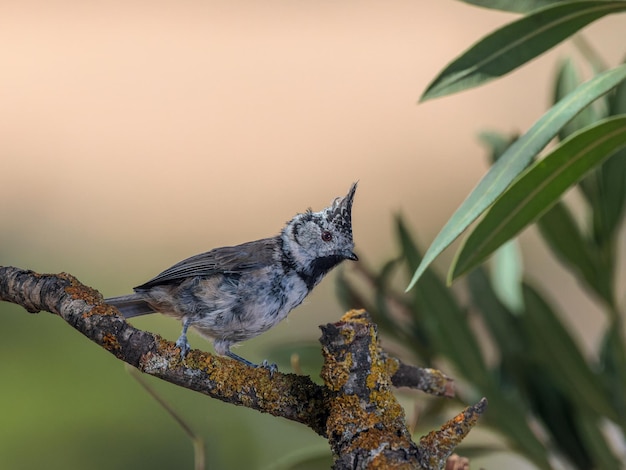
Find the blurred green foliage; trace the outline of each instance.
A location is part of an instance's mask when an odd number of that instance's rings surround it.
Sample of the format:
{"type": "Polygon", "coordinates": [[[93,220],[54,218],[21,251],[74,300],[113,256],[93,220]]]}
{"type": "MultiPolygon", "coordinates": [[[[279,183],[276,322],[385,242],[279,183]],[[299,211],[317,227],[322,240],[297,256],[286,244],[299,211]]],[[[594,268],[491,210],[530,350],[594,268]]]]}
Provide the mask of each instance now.
{"type": "MultiPolygon", "coordinates": [[[[558,101],[527,131],[505,150],[436,236],[416,268],[409,284],[410,289],[437,256],[486,211],[487,215],[478,222],[457,253],[448,274],[449,282],[476,267],[505,242],[547,210],[561,194],[590,169],[609,157],[615,150],[626,146],[626,127],[619,96],[611,100],[612,105],[607,105],[605,95],[626,79],[626,64],[603,71],[603,62],[578,35],[574,40],[597,75],[585,83],[580,83],[570,67],[564,66],[557,82],[558,101]],[[568,136],[539,162],[532,163],[556,136],[568,136]],[[599,102],[604,113],[594,114],[593,101],[599,102]],[[500,223],[503,212],[507,219],[500,223]],[[526,193],[530,196],[528,200],[521,196],[526,193]],[[577,131],[570,136],[572,128],[577,131]]],[[[622,1],[565,1],[541,0],[521,2],[513,0],[480,0],[479,5],[488,8],[527,13],[520,18],[487,35],[449,64],[429,86],[422,96],[422,100],[448,95],[484,84],[516,69],[576,33],[580,28],[608,14],[626,11],[626,3],[622,1]]],[[[598,217],[615,219],[616,207],[605,203],[605,210],[612,211],[598,217]]],[[[611,184],[611,191],[617,191],[617,185],[604,179],[602,184],[611,184]]],[[[619,194],[603,192],[605,201],[619,194]]],[[[583,190],[592,183],[582,183],[583,190]]]]}
{"type": "MultiPolygon", "coordinates": [[[[454,370],[445,371],[460,382],[460,397],[470,403],[484,395],[490,399],[486,422],[539,468],[550,468],[549,458],[557,456],[575,468],[619,469],[621,459],[608,443],[605,424],[612,422],[623,445],[626,432],[626,361],[623,319],[617,300],[625,294],[616,284],[618,236],[623,225],[626,200],[626,151],[613,152],[626,137],[620,127],[605,126],[607,119],[623,119],[626,109],[626,65],[603,71],[601,61],[587,50],[584,54],[596,75],[584,84],[572,62],[561,63],[554,86],[555,105],[524,134],[511,137],[492,132],[481,135],[495,164],[423,255],[401,216],[395,222],[399,254],[375,272],[361,266],[357,278],[339,275],[339,294],[346,307],[363,307],[370,311],[384,333],[415,355],[421,365],[430,366],[443,362],[454,370]],[[524,224],[535,221],[555,257],[580,280],[581,285],[602,305],[609,322],[595,354],[585,354],[552,305],[536,287],[524,281],[514,244],[494,243],[459,271],[451,270],[450,279],[467,271],[467,300],[450,290],[429,264],[499,198],[505,199],[505,209],[524,211],[524,201],[509,202],[504,198],[519,176],[528,178],[539,187],[549,178],[537,170],[542,163],[536,159],[556,135],[561,141],[553,151],[578,151],[583,147],[571,144],[576,137],[599,142],[612,132],[615,144],[584,169],[586,175],[577,185],[585,200],[588,225],[580,226],[571,207],[555,198],[539,200],[524,224]],[[478,264],[494,251],[500,263],[490,272],[478,264]],[[485,341],[497,352],[494,361],[484,359],[485,341]],[[487,330],[488,338],[476,336],[477,321],[487,330]],[[409,278],[414,288],[407,293],[402,290],[409,278]]],[[[3,303],[0,333],[0,374],[6,386],[2,392],[0,438],[0,468],[119,468],[192,468],[193,452],[187,436],[155,402],[149,399],[116,359],[100,348],[82,347],[87,340],[51,315],[28,316],[17,307],[3,303]],[[23,347],[25,340],[41,347],[23,347]],[[7,360],[19,354],[19,361],[7,360]]],[[[483,7],[521,13],[521,17],[479,41],[447,66],[425,91],[422,101],[481,85],[511,72],[604,15],[626,11],[625,1],[465,0],[483,7]]],[[[153,380],[154,385],[207,441],[207,468],[328,468],[329,456],[325,441],[300,425],[226,404],[153,380]]],[[[319,354],[298,345],[303,371],[317,376],[319,354]]],[[[273,349],[281,365],[288,362],[292,347],[273,349]]],[[[566,159],[556,167],[564,175],[555,179],[572,184],[578,176],[568,179],[566,159]]],[[[436,400],[429,410],[439,412],[444,400],[436,400]]],[[[482,230],[491,235],[498,225],[483,225],[482,230]]],[[[504,225],[502,241],[515,236],[504,225]]],[[[169,338],[178,335],[178,326],[170,324],[169,338]]],[[[487,216],[476,227],[493,222],[487,216]]],[[[161,322],[155,318],[146,330],[161,322]]]]}
{"type": "MultiPolygon", "coordinates": [[[[625,296],[615,277],[619,234],[623,227],[626,199],[626,134],[620,123],[612,137],[602,131],[602,124],[626,120],[626,81],[621,77],[616,87],[587,106],[564,126],[552,130],[565,143],[524,170],[504,189],[459,252],[451,271],[452,279],[469,270],[465,282],[469,299],[448,288],[444,279],[423,261],[422,253],[401,215],[394,222],[400,254],[376,271],[361,266],[356,277],[341,273],[338,292],[346,308],[367,308],[384,332],[413,354],[423,364],[443,363],[453,367],[450,375],[461,380],[460,397],[470,403],[482,394],[490,400],[486,422],[539,468],[551,468],[551,459],[562,459],[567,468],[619,469],[624,456],[614,451],[606,431],[609,422],[622,446],[626,445],[626,362],[623,317],[616,300],[625,296]],[[559,313],[539,289],[524,280],[515,242],[502,246],[533,220],[554,256],[576,276],[587,293],[602,306],[608,320],[601,342],[591,354],[584,350],[568,330],[559,313]],[[565,167],[580,149],[567,150],[573,136],[607,141],[613,138],[614,145],[581,172],[582,179],[565,167]],[[566,187],[576,183],[586,202],[583,216],[589,224],[579,224],[569,204],[558,200],[556,189],[550,198],[535,197],[534,187],[551,189],[552,184],[566,187]],[[569,173],[570,181],[559,180],[560,176],[546,171],[556,151],[561,152],[562,174],[569,173]],[[408,292],[398,289],[398,274],[407,282],[419,268],[421,272],[408,292]],[[490,271],[479,263],[494,252],[501,258],[490,271]],[[525,213],[526,222],[512,230],[510,220],[518,213],[525,213]],[[484,342],[495,351],[495,361],[486,362],[484,342]],[[459,259],[468,259],[480,255],[457,272],[459,259]],[[488,332],[487,338],[478,334],[477,322],[488,332]],[[495,236],[500,241],[485,249],[495,236]]],[[[560,103],[582,86],[576,69],[570,60],[560,64],[554,87],[554,103],[560,103]]],[[[499,161],[521,142],[517,137],[490,132],[481,135],[493,163],[499,161]]]]}

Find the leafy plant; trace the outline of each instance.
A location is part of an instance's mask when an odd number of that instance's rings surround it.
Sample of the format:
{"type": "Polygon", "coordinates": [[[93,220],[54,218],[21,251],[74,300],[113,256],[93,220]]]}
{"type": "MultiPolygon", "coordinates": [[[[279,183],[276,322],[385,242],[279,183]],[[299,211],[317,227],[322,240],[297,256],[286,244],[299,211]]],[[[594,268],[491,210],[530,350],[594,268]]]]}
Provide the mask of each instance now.
{"type": "MultiPolygon", "coordinates": [[[[550,458],[559,455],[576,468],[618,469],[622,460],[610,446],[604,428],[611,422],[626,443],[626,348],[623,336],[623,315],[616,300],[624,295],[615,281],[619,234],[626,212],[626,64],[603,70],[602,61],[586,48],[586,57],[595,75],[584,83],[571,60],[560,64],[554,85],[554,105],[519,137],[484,132],[481,137],[492,157],[493,165],[449,220],[423,256],[402,217],[396,217],[395,226],[400,255],[375,272],[362,266],[356,279],[343,273],[339,279],[339,296],[347,307],[364,307],[370,311],[384,331],[427,364],[444,358],[469,385],[459,392],[467,400],[478,394],[489,397],[488,423],[539,468],[550,468],[550,458]],[[538,289],[523,279],[514,237],[534,222],[554,256],[579,279],[581,285],[604,309],[609,321],[595,355],[585,354],[552,305],[538,289]],[[447,286],[445,281],[430,267],[431,262],[473,223],[477,222],[457,252],[447,275],[448,284],[465,274],[469,298],[465,306],[447,286]],[[579,224],[573,208],[560,197],[573,186],[583,194],[588,225],[579,224]],[[477,320],[483,324],[498,358],[492,365],[486,362],[474,328],[477,320]],[[409,283],[405,293],[391,287],[401,267],[409,283]],[[495,253],[495,263],[490,272],[481,264],[495,253]],[[539,423],[544,432],[539,436],[531,423],[539,423]],[[558,143],[546,151],[546,146],[556,137],[558,143]],[[362,279],[373,288],[363,290],[362,279]]],[[[424,92],[423,101],[477,86],[508,73],[607,14],[626,11],[625,1],[541,1],[473,0],[466,3],[522,13],[522,17],[487,36],[447,66],[424,92]]]]}
{"type": "MultiPolygon", "coordinates": [[[[477,86],[511,71],[544,52],[550,47],[566,39],[582,27],[601,16],[626,10],[626,1],[547,1],[517,2],[513,0],[481,0],[480,5],[510,11],[519,11],[523,4],[529,5],[527,15],[484,38],[454,61],[431,83],[423,95],[422,100],[446,95],[477,86]],[[541,41],[536,41],[539,33],[545,34],[541,41]],[[485,64],[493,64],[485,69],[485,64]],[[541,6],[536,10],[529,9],[541,6]]],[[[577,86],[564,96],[502,155],[445,225],[426,252],[423,260],[416,269],[408,288],[415,284],[428,265],[500,197],[555,136],[559,134],[582,110],[623,82],[626,77],[626,64],[600,74],[587,82],[577,86]]],[[[611,114],[617,115],[625,112],[619,103],[623,98],[617,97],[612,100],[611,114]]],[[[623,135],[622,146],[626,145],[626,135],[623,135]]],[[[455,265],[450,268],[453,274],[455,265]]]]}

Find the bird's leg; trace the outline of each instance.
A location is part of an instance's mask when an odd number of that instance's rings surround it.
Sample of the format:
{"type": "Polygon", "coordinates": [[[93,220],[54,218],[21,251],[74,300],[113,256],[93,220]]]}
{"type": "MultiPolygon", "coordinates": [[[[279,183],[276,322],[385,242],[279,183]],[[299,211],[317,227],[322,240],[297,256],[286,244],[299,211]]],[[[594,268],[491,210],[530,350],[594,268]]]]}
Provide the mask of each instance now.
{"type": "Polygon", "coordinates": [[[265,360],[259,365],[253,363],[239,356],[227,349],[225,353],[226,356],[238,361],[250,367],[256,368],[261,367],[267,369],[270,373],[271,377],[278,369],[276,364],[272,364],[265,360]]]}
{"type": "Polygon", "coordinates": [[[183,321],[183,326],[181,334],[175,343],[177,347],[179,347],[181,351],[181,358],[184,358],[190,350],[191,348],[187,338],[187,331],[191,323],[189,319],[185,318],[183,321]]]}

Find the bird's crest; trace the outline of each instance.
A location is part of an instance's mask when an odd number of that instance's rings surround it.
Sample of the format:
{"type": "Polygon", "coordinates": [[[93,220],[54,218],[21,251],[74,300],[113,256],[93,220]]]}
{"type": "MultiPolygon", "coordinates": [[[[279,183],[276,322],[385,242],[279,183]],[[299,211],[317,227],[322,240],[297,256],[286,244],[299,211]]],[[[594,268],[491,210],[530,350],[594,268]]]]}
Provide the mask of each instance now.
{"type": "Polygon", "coordinates": [[[357,186],[356,181],[351,187],[346,196],[342,197],[337,197],[333,202],[331,206],[324,210],[324,216],[328,222],[336,226],[341,231],[351,237],[352,235],[352,228],[351,211],[354,197],[357,186]]]}

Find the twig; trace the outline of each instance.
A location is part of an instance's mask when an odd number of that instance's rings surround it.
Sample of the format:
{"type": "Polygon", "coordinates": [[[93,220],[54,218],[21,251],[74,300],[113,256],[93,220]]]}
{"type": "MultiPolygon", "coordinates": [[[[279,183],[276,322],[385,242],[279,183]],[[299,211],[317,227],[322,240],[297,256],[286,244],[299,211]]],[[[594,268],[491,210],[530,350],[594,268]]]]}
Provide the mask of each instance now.
{"type": "Polygon", "coordinates": [[[205,451],[204,442],[201,436],[197,434],[172,406],[155,391],[146,381],[136,368],[126,364],[126,369],[129,373],[156,402],[172,417],[188,436],[193,444],[194,452],[194,466],[195,470],[206,470],[205,463],[205,451]]]}

